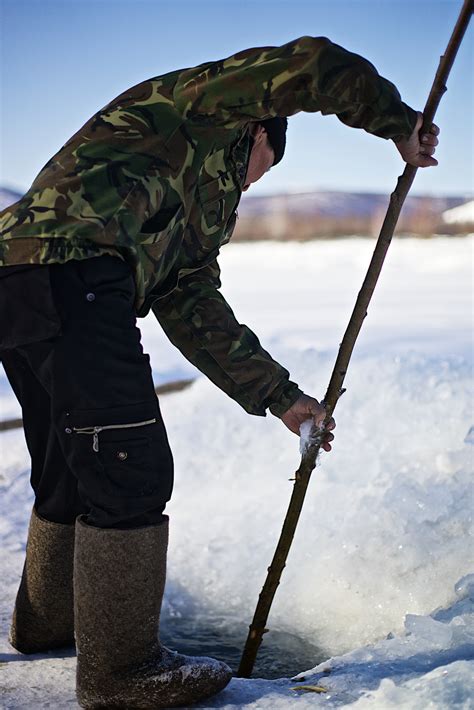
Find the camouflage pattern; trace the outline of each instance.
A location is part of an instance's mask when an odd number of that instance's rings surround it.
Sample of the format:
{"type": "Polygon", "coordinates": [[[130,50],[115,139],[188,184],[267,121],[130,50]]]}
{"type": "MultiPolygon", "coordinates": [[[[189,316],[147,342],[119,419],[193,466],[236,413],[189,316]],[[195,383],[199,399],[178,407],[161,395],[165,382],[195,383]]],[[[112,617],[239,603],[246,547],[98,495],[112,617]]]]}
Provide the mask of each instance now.
{"type": "Polygon", "coordinates": [[[410,135],[416,122],[416,112],[403,103],[394,85],[380,76],[370,63],[323,38],[302,37],[280,47],[251,48],[222,60],[152,78],[130,88],[94,115],[46,164],[22,199],[0,213],[0,266],[29,263],[47,264],[111,254],[119,256],[129,262],[135,274],[137,315],[143,316],[152,308],[173,343],[212,380],[251,413],[264,415],[266,406],[279,416],[300,396],[299,388],[288,380],[288,372],[269,357],[250,330],[239,324],[219,291],[217,258],[220,247],[230,239],[244,182],[250,149],[249,126],[252,121],[305,111],[336,115],[341,121],[387,139],[397,140],[410,135]]]}

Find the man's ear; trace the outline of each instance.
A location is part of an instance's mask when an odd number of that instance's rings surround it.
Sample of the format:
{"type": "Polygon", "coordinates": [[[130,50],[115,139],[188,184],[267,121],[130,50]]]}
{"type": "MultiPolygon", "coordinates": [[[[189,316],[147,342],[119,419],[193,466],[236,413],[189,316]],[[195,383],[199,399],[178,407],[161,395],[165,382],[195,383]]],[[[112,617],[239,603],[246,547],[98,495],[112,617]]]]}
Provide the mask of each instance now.
{"type": "Polygon", "coordinates": [[[254,140],[254,144],[259,145],[265,141],[267,135],[266,130],[260,123],[252,123],[249,130],[250,134],[254,140]]]}

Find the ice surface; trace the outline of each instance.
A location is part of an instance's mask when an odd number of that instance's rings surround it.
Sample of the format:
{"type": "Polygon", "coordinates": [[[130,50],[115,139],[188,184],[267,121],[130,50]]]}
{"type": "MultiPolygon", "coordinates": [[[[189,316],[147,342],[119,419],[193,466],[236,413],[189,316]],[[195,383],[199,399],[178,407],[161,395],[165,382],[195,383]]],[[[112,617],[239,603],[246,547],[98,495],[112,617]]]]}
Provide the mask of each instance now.
{"type": "MultiPolygon", "coordinates": [[[[353,706],[360,708],[468,708],[474,670],[472,528],[472,446],[464,440],[472,422],[472,381],[470,267],[472,240],[438,239],[429,241],[406,240],[394,243],[346,378],[347,391],[338,405],[333,453],[322,453],[318,474],[313,476],[295,539],[269,621],[270,629],[291,630],[326,650],[328,661],[305,674],[305,684],[321,684],[329,689],[323,696],[292,691],[299,681],[234,680],[224,694],[200,707],[267,708],[353,706]]],[[[176,469],[175,492],[168,511],[171,518],[167,605],[249,623],[284,517],[299,456],[297,439],[274,417],[250,417],[202,377],[190,389],[161,398],[161,406],[174,452],[176,469]]],[[[374,242],[353,240],[313,244],[253,244],[227,247],[222,258],[224,290],[239,319],[252,325],[269,351],[283,362],[306,393],[323,398],[337,349],[374,242]]],[[[9,661],[0,670],[6,707],[73,707],[74,658],[38,657],[21,662],[6,641],[8,621],[22,565],[27,520],[31,503],[28,456],[19,430],[0,434],[1,477],[0,558],[2,581],[0,660],[9,661]]],[[[145,347],[151,354],[157,376],[188,367],[165,343],[153,320],[143,323],[145,347]]],[[[5,382],[0,394],[9,397],[5,382]]]]}

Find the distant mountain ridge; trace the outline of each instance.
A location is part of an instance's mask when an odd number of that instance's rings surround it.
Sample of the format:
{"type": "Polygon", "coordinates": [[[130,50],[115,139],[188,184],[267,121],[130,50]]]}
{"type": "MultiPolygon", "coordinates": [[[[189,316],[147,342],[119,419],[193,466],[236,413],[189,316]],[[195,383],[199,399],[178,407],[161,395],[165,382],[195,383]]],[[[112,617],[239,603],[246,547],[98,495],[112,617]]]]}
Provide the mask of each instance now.
{"type": "MultiPolygon", "coordinates": [[[[317,215],[338,217],[357,216],[368,216],[381,208],[386,209],[389,201],[389,195],[385,194],[364,192],[315,191],[302,193],[288,193],[265,196],[258,196],[244,195],[241,202],[240,209],[242,214],[255,216],[276,210],[284,210],[291,214],[317,215]]],[[[408,196],[403,208],[411,212],[419,208],[420,204],[429,204],[441,212],[464,203],[467,197],[454,197],[408,196]]]]}
{"type": "MultiPolygon", "coordinates": [[[[235,238],[240,240],[267,239],[287,240],[295,239],[302,240],[355,234],[372,236],[378,234],[388,206],[390,198],[388,194],[327,191],[265,196],[244,196],[239,207],[239,218],[235,238]]],[[[438,196],[407,196],[397,228],[397,234],[407,233],[425,236],[438,233],[456,233],[474,230],[474,225],[445,220],[443,215],[447,211],[464,204],[469,200],[469,196],[450,197],[438,196]]]]}
{"type": "MultiPolygon", "coordinates": [[[[325,191],[317,191],[264,196],[244,195],[238,209],[239,218],[233,239],[239,241],[274,239],[279,240],[304,240],[355,234],[377,235],[389,202],[389,195],[376,193],[325,191]]],[[[473,211],[465,208],[461,213],[467,215],[467,221],[452,220],[443,214],[451,210],[468,204],[472,196],[465,195],[457,197],[407,196],[397,228],[397,233],[407,233],[425,236],[438,233],[450,234],[463,233],[474,230],[471,217],[473,211]]],[[[19,200],[22,194],[5,187],[0,187],[0,210],[19,200]]]]}
{"type": "Polygon", "coordinates": [[[23,194],[13,190],[2,186],[0,186],[0,210],[2,210],[6,207],[16,202],[23,194]]]}

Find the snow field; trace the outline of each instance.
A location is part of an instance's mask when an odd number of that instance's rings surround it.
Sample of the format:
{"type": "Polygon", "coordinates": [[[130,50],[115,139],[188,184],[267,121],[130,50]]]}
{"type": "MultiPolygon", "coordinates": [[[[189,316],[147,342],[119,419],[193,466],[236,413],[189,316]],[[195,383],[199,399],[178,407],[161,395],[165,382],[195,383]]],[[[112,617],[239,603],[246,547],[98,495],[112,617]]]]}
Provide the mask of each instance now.
{"type": "MultiPolygon", "coordinates": [[[[269,621],[269,629],[294,631],[324,650],[329,660],[304,674],[304,684],[324,684],[327,694],[296,693],[297,680],[233,680],[227,691],[200,707],[281,709],[290,707],[421,708],[473,708],[474,592],[472,548],[472,443],[467,435],[472,423],[472,239],[439,238],[427,241],[408,239],[393,242],[347,375],[345,392],[335,412],[337,426],[333,452],[324,454],[313,475],[297,533],[269,621]]],[[[170,536],[167,606],[225,618],[224,624],[250,620],[276,543],[291,492],[291,478],[299,463],[298,439],[273,417],[251,417],[201,376],[188,390],[161,398],[161,406],[175,458],[175,491],[169,508],[170,536]]],[[[375,243],[366,239],[300,244],[241,244],[228,246],[222,255],[223,291],[240,319],[255,329],[264,344],[309,395],[323,397],[336,353],[375,243]]],[[[28,486],[28,459],[20,431],[0,434],[2,467],[0,528],[2,580],[0,660],[12,661],[0,669],[4,708],[74,707],[74,658],[44,657],[21,662],[6,641],[9,618],[21,569],[31,495],[28,486]]],[[[152,319],[142,322],[144,347],[151,354],[156,381],[189,375],[193,370],[167,342],[152,319]]],[[[18,414],[4,382],[0,382],[2,417],[18,414]]]]}

